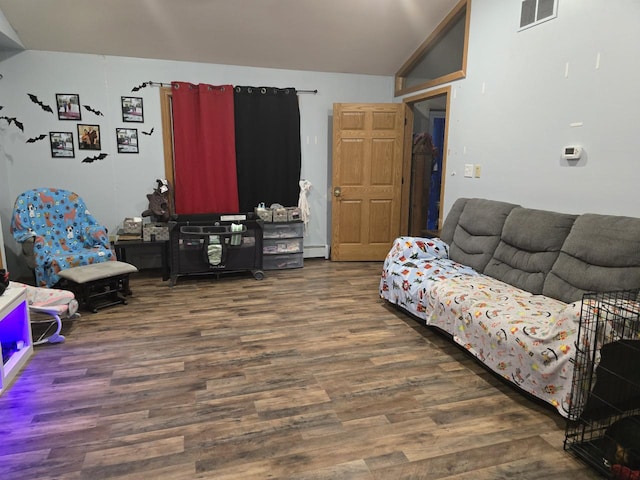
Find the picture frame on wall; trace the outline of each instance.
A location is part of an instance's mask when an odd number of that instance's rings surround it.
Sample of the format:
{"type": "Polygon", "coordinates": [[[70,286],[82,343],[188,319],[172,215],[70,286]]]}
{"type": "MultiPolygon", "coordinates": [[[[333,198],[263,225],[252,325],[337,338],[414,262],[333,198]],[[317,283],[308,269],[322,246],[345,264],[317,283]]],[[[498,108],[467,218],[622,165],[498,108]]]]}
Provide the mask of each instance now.
{"type": "Polygon", "coordinates": [[[100,125],[81,124],[77,124],[78,134],[78,145],[80,150],[101,150],[101,144],[100,125]]]}
{"type": "Polygon", "coordinates": [[[81,116],[79,95],[75,94],[56,94],[56,103],[59,120],[81,120],[81,116]]]}
{"type": "Polygon", "coordinates": [[[144,123],[143,106],[143,99],[139,97],[121,96],[121,105],[123,122],[144,123]]]}
{"type": "Polygon", "coordinates": [[[73,132],[49,132],[51,151],[52,158],[75,158],[73,136],[73,132]]]}
{"type": "Polygon", "coordinates": [[[138,130],[134,128],[116,128],[116,133],[117,147],[118,153],[139,153],[138,144],[138,130]]]}

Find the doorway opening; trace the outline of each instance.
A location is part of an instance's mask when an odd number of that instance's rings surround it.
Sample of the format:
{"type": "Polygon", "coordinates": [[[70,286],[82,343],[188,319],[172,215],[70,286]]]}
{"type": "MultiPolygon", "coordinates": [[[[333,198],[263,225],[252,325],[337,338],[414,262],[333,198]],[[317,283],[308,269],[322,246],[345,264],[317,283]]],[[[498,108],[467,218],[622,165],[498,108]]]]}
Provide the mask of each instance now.
{"type": "Polygon", "coordinates": [[[413,123],[411,148],[404,160],[410,164],[410,183],[408,221],[408,232],[409,236],[431,237],[438,236],[442,225],[442,201],[444,194],[445,180],[449,100],[450,86],[404,100],[413,111],[413,123]]]}

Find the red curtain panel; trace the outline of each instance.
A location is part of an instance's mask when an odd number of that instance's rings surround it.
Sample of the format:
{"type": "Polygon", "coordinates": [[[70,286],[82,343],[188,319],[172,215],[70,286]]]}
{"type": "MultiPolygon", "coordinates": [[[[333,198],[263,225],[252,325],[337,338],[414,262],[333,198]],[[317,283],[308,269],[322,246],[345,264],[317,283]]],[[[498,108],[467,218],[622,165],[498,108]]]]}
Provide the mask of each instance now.
{"type": "Polygon", "coordinates": [[[235,141],[234,96],[232,85],[215,86],[204,84],[195,85],[184,82],[172,82],[173,103],[174,163],[174,183],[175,213],[180,214],[215,213],[239,213],[235,141]]]}

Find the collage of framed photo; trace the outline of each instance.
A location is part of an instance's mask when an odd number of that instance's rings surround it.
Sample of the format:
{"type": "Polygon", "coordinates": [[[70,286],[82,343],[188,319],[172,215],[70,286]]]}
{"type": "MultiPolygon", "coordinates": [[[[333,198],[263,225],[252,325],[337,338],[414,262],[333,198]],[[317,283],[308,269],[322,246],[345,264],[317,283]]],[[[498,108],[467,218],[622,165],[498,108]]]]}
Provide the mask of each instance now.
{"type": "MultiPolygon", "coordinates": [[[[78,94],[56,93],[56,107],[59,120],[69,120],[81,122],[82,118],[80,98],[78,94]]],[[[49,132],[51,152],[52,158],[75,158],[74,132],[49,132]]],[[[77,123],[78,150],[101,150],[102,146],[100,125],[85,123],[77,123]]],[[[129,123],[144,123],[143,97],[121,96],[121,103],[122,121],[129,123]]],[[[116,128],[117,153],[139,153],[138,134],[138,128],[116,128]]],[[[84,106],[88,111],[102,116],[100,111],[84,106]]]]}
{"type": "Polygon", "coordinates": [[[81,124],[77,124],[78,134],[78,145],[80,150],[100,150],[101,148],[100,125],[81,124]]]}
{"type": "Polygon", "coordinates": [[[56,94],[56,101],[58,116],[58,120],[81,120],[80,102],[79,95],[75,94],[56,94]]]}
{"type": "Polygon", "coordinates": [[[116,133],[117,147],[118,153],[139,153],[138,146],[138,130],[134,128],[116,128],[116,133]]]}
{"type": "Polygon", "coordinates": [[[143,99],[140,97],[135,97],[121,96],[121,105],[123,122],[144,123],[143,106],[143,99]]]}
{"type": "Polygon", "coordinates": [[[52,158],[75,158],[73,136],[73,132],[49,132],[51,151],[52,158]]]}

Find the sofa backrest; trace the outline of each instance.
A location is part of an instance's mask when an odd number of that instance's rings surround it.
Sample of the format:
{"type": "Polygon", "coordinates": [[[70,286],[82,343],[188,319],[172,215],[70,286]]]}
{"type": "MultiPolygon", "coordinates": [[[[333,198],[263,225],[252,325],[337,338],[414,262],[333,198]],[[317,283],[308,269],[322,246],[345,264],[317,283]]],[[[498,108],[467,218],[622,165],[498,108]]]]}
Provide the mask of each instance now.
{"type": "Polygon", "coordinates": [[[449,222],[449,214],[443,226],[443,240],[449,244],[449,258],[455,261],[471,267],[477,271],[483,273],[486,266],[492,257],[499,242],[505,220],[509,214],[517,205],[509,203],[491,200],[473,198],[467,199],[459,205],[454,204],[452,222],[457,214],[457,221],[453,229],[449,222]]]}
{"type": "Polygon", "coordinates": [[[444,221],[440,234],[440,238],[450,245],[453,243],[453,238],[455,230],[459,221],[460,216],[466,204],[469,200],[469,198],[458,198],[453,204],[444,221]]]}
{"type": "Polygon", "coordinates": [[[579,300],[585,292],[601,292],[640,288],[640,218],[607,215],[583,214],[576,219],[562,247],[559,255],[544,283],[542,293],[568,303],[579,300]]]}
{"type": "Polygon", "coordinates": [[[511,210],[504,224],[499,244],[484,271],[485,274],[535,294],[542,294],[544,281],[558,257],[563,244],[569,234],[577,215],[573,215],[541,210],[517,207],[511,210]]]}

